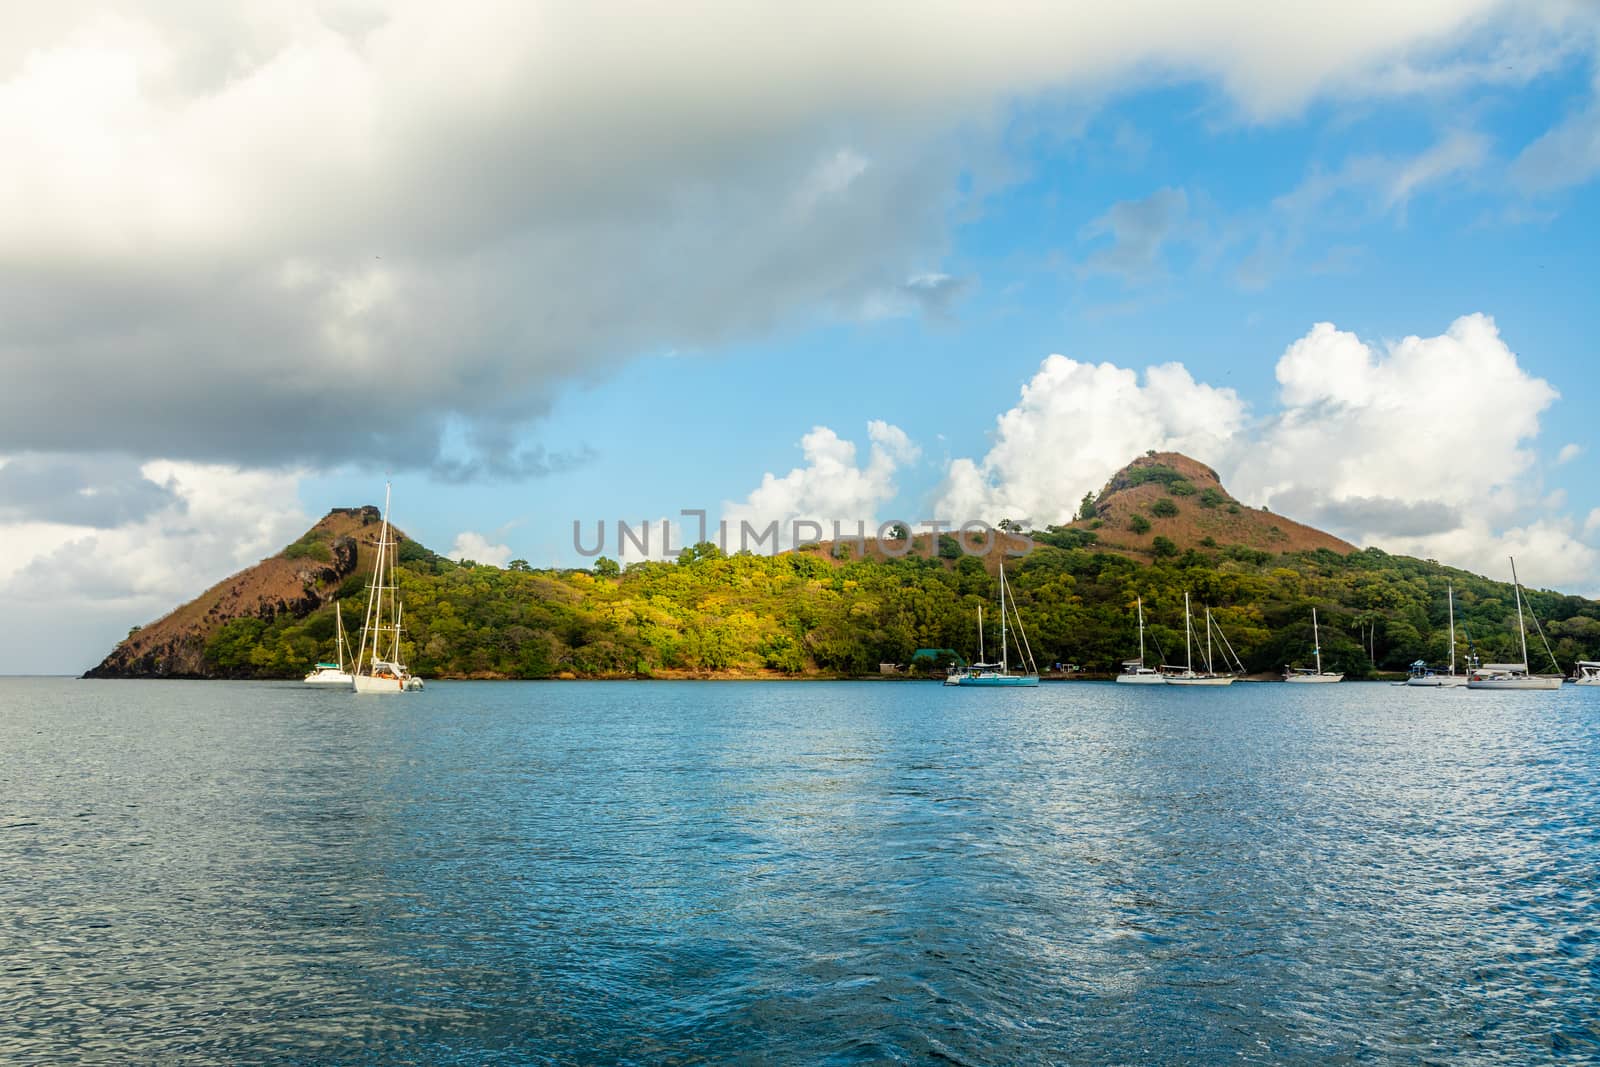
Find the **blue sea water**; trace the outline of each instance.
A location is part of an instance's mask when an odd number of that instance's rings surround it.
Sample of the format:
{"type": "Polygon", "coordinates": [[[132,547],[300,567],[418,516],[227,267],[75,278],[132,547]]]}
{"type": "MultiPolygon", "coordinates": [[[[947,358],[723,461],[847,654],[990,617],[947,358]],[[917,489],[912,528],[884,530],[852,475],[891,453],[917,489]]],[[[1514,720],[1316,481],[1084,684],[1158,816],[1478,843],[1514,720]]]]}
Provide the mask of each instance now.
{"type": "Polygon", "coordinates": [[[1582,1062],[1600,1059],[1600,689],[1543,694],[1411,690],[1379,685],[1168,690],[1081,683],[975,692],[914,683],[431,683],[423,695],[362,699],[295,685],[0,679],[0,1060],[11,1062],[757,1063],[1582,1062]]]}

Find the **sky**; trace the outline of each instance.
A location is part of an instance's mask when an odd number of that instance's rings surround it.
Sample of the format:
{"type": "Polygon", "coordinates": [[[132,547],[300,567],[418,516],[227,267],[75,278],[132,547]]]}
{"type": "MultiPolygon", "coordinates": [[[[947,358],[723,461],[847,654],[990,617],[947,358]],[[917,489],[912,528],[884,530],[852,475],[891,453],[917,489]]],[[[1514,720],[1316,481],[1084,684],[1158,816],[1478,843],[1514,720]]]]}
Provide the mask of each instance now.
{"type": "Polygon", "coordinates": [[[61,2],[0,13],[0,674],[78,673],[126,633],[294,539],[330,507],[379,502],[391,480],[396,524],[435,550],[492,564],[583,565],[573,523],[619,557],[616,522],[652,526],[651,556],[697,538],[695,511],[738,525],[999,520],[1059,521],[1137,454],[1175,448],[1215,467],[1233,494],[1355,541],[1505,578],[1511,553],[1526,584],[1600,596],[1596,270],[1600,252],[1600,5],[1577,0],[1364,2],[820,3],[795,11],[690,0],[669,5],[328,2],[61,2]]]}

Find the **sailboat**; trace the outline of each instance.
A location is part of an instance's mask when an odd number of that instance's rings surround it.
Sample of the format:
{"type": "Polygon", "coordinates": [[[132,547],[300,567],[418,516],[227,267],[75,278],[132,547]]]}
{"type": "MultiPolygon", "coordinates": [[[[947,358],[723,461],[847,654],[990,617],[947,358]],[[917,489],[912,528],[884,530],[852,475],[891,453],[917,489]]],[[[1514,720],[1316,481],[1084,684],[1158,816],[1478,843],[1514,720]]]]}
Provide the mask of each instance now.
{"type": "Polygon", "coordinates": [[[1483,664],[1470,673],[1467,683],[1467,689],[1512,690],[1559,690],[1564,681],[1561,675],[1533,675],[1529,669],[1524,615],[1519,581],[1516,574],[1514,557],[1511,563],[1523,662],[1515,664],[1483,664]]]}
{"type": "Polygon", "coordinates": [[[1206,644],[1205,651],[1206,671],[1195,672],[1193,661],[1194,630],[1190,608],[1189,594],[1185,592],[1186,664],[1180,672],[1176,667],[1163,667],[1166,684],[1192,686],[1224,686],[1233,684],[1234,676],[1230,674],[1216,674],[1213,669],[1212,646],[1212,626],[1210,610],[1206,609],[1206,644]]]}
{"type": "Polygon", "coordinates": [[[1137,660],[1130,660],[1123,663],[1123,672],[1116,677],[1116,682],[1123,684],[1165,684],[1166,679],[1158,670],[1145,666],[1145,646],[1144,635],[1145,625],[1142,609],[1142,597],[1136,599],[1138,618],[1139,648],[1139,656],[1137,660]]]}
{"type": "Polygon", "coordinates": [[[391,488],[386,482],[385,504],[360,645],[354,666],[352,688],[357,694],[398,693],[422,689],[422,680],[410,674],[400,659],[403,609],[395,582],[395,555],[396,545],[389,522],[391,488]]]}
{"type": "MultiPolygon", "coordinates": [[[[1404,684],[1413,687],[1459,687],[1467,684],[1467,675],[1457,673],[1456,666],[1457,653],[1453,607],[1453,583],[1447,585],[1447,597],[1449,616],[1450,665],[1447,674],[1430,669],[1422,659],[1413,663],[1404,684]]],[[[1473,660],[1469,656],[1469,665],[1473,660]]]]}
{"type": "Polygon", "coordinates": [[[1313,619],[1314,651],[1316,662],[1315,670],[1285,666],[1284,681],[1294,683],[1335,683],[1343,680],[1344,673],[1323,672],[1320,645],[1320,633],[1316,608],[1312,608],[1313,619]]]}
{"type": "Polygon", "coordinates": [[[336,685],[348,687],[352,684],[352,676],[346,666],[345,636],[342,621],[342,609],[337,600],[335,604],[337,662],[318,662],[303,680],[305,684],[318,685],[336,685]]]}
{"type": "Polygon", "coordinates": [[[1003,558],[999,572],[1001,636],[1001,657],[998,663],[983,662],[981,607],[979,612],[980,642],[979,660],[965,668],[951,668],[944,681],[946,686],[980,687],[1033,687],[1039,684],[1038,673],[1020,616],[1013,600],[1008,606],[1015,623],[1011,637],[1016,640],[1019,654],[1019,667],[1025,662],[1028,669],[1025,673],[1012,673],[1009,666],[1007,582],[1003,558]]]}

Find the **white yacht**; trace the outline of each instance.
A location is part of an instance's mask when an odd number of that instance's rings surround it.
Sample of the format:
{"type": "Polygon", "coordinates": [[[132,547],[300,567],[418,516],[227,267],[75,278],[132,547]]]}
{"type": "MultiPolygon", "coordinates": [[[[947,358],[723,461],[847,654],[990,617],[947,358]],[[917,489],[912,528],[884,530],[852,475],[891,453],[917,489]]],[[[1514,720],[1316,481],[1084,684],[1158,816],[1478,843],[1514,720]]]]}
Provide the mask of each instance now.
{"type": "Polygon", "coordinates": [[[1320,645],[1320,633],[1316,608],[1312,607],[1313,619],[1314,654],[1316,661],[1315,669],[1285,667],[1284,680],[1291,683],[1336,683],[1342,681],[1344,677],[1343,672],[1323,672],[1320,645]]]}
{"type": "Polygon", "coordinates": [[[1575,675],[1573,680],[1575,684],[1582,686],[1600,686],[1600,661],[1579,661],[1576,665],[1575,675]]]}
{"type": "Polygon", "coordinates": [[[393,539],[389,518],[391,490],[386,482],[385,504],[360,645],[354,665],[352,684],[354,692],[362,694],[403,693],[423,689],[422,681],[411,674],[401,660],[401,643],[403,612],[395,577],[397,542],[393,539]]]}
{"type": "Polygon", "coordinates": [[[1001,657],[998,663],[984,663],[982,617],[981,606],[978,615],[980,645],[978,661],[964,668],[951,668],[944,681],[944,685],[966,687],[1036,687],[1040,682],[1020,615],[1013,599],[1008,607],[1015,622],[1010,639],[1016,641],[1020,666],[1027,664],[1028,671],[1015,673],[1010,670],[1007,624],[1008,608],[1007,598],[1008,586],[1002,557],[999,573],[1001,628],[1001,657]]]}
{"type": "Polygon", "coordinates": [[[1131,660],[1123,662],[1123,671],[1116,678],[1116,682],[1122,684],[1165,684],[1166,678],[1161,672],[1145,665],[1144,617],[1142,611],[1142,596],[1136,599],[1137,608],[1139,643],[1139,656],[1137,660],[1131,660]]]}
{"type": "Polygon", "coordinates": [[[336,662],[318,662],[303,680],[305,684],[316,685],[328,685],[350,687],[354,678],[347,668],[344,630],[342,623],[342,607],[336,602],[336,662]]]}
{"type": "Polygon", "coordinates": [[[1185,596],[1186,662],[1183,668],[1162,665],[1166,684],[1188,686],[1230,686],[1236,678],[1230,673],[1214,673],[1212,637],[1213,626],[1209,608],[1206,609],[1206,625],[1205,670],[1199,673],[1194,669],[1193,656],[1194,638],[1189,596],[1186,591],[1185,596]]]}
{"type": "Polygon", "coordinates": [[[1467,688],[1473,690],[1525,690],[1544,691],[1559,690],[1563,683],[1562,675],[1535,675],[1529,670],[1524,616],[1521,594],[1513,557],[1511,564],[1517,609],[1522,656],[1522,663],[1483,664],[1472,671],[1468,678],[1467,688]]]}
{"type": "MultiPolygon", "coordinates": [[[[1414,687],[1450,688],[1464,686],[1469,675],[1457,673],[1457,653],[1453,607],[1453,583],[1447,585],[1447,598],[1449,614],[1450,663],[1448,672],[1442,672],[1432,669],[1422,660],[1414,661],[1404,685],[1414,687]]],[[[1477,666],[1476,659],[1469,656],[1469,669],[1477,666]]]]}

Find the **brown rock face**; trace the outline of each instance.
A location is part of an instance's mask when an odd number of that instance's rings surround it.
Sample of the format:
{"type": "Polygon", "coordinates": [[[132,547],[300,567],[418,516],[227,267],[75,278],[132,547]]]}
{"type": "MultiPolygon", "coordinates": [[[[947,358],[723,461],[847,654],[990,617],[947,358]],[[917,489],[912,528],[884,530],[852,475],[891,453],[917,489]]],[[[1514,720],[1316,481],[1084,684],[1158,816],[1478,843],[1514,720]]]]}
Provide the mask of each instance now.
{"type": "Polygon", "coordinates": [[[1326,549],[1344,555],[1356,548],[1342,539],[1274,513],[1244,505],[1229,494],[1213,469],[1180,453],[1166,452],[1139,457],[1112,477],[1095,500],[1096,520],[1077,520],[1072,525],[1079,528],[1094,528],[1102,546],[1129,554],[1151,554],[1156,536],[1166,537],[1180,550],[1203,547],[1237,545],[1276,553],[1326,549]],[[1144,522],[1150,529],[1139,532],[1144,522]]]}
{"type": "Polygon", "coordinates": [[[371,574],[381,513],[375,506],[333,509],[298,541],[281,552],[218,583],[193,600],[133,633],[84,676],[94,678],[210,678],[204,663],[204,648],[222,625],[241,616],[269,619],[286,612],[300,618],[329,602],[352,574],[371,574]]]}

